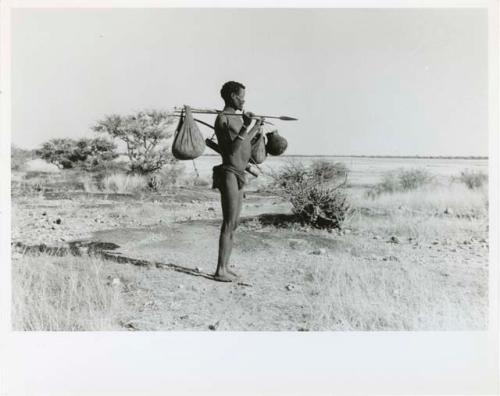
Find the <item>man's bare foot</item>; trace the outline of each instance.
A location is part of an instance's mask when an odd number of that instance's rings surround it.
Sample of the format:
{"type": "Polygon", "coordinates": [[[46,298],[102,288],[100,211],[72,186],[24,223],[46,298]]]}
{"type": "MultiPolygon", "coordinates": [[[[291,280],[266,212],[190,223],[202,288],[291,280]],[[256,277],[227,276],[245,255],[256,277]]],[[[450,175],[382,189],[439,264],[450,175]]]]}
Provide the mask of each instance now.
{"type": "Polygon", "coordinates": [[[214,274],[214,279],[218,281],[225,282],[233,282],[238,280],[238,275],[232,271],[226,269],[225,271],[219,271],[214,274]]]}
{"type": "Polygon", "coordinates": [[[235,278],[226,274],[222,275],[223,274],[214,274],[213,279],[220,282],[232,282],[236,280],[235,278]]]}

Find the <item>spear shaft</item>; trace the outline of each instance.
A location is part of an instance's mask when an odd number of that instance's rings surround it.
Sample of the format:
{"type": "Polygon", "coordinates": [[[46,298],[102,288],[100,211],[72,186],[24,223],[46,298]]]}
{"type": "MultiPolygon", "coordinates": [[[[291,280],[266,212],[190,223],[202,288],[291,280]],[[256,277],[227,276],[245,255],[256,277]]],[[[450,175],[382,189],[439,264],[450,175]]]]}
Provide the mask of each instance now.
{"type": "MultiPolygon", "coordinates": [[[[220,110],[210,109],[203,109],[191,108],[191,112],[193,113],[204,114],[223,114],[229,116],[242,116],[242,114],[232,113],[227,113],[220,110]]],[[[292,117],[286,116],[280,116],[260,115],[255,115],[251,118],[265,118],[278,119],[284,121],[297,121],[298,119],[292,117]]],[[[175,112],[182,112],[182,109],[176,108],[175,107],[175,112]]]]}

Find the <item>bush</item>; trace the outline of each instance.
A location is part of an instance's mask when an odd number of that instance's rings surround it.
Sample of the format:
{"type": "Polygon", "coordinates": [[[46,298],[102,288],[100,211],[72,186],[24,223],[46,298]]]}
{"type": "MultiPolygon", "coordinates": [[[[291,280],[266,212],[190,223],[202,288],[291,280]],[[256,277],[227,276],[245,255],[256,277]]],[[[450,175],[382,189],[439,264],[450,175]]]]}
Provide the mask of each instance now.
{"type": "Polygon", "coordinates": [[[55,165],[60,169],[68,169],[74,167],[74,156],[76,147],[76,143],[73,139],[69,139],[65,138],[61,139],[55,138],[57,139],[52,139],[47,142],[43,143],[42,147],[36,152],[38,156],[46,161],[55,165]]]}
{"type": "Polygon", "coordinates": [[[387,193],[402,192],[415,190],[431,183],[435,178],[425,169],[407,169],[401,168],[395,171],[390,171],[384,174],[381,181],[370,189],[367,193],[368,196],[374,198],[382,194],[387,193]]]}
{"type": "Polygon", "coordinates": [[[348,173],[346,167],[342,164],[332,164],[344,173],[344,177],[336,186],[330,187],[325,186],[325,180],[336,179],[340,173],[336,171],[331,171],[331,167],[326,168],[330,173],[325,173],[317,170],[325,169],[324,165],[308,168],[301,163],[289,162],[278,171],[271,174],[276,192],[288,200],[293,206],[293,212],[303,223],[311,225],[316,228],[341,229],[343,223],[350,208],[345,191],[348,173]]]}
{"type": "Polygon", "coordinates": [[[433,181],[433,177],[427,170],[423,169],[412,169],[404,170],[402,169],[398,174],[398,181],[402,191],[408,191],[415,190],[421,187],[429,184],[433,181]]]}
{"type": "Polygon", "coordinates": [[[488,175],[481,171],[476,171],[468,169],[462,171],[458,179],[461,182],[467,186],[471,190],[480,188],[486,183],[488,183],[488,175]]]}
{"type": "Polygon", "coordinates": [[[336,162],[336,163],[321,159],[313,162],[311,166],[312,176],[320,182],[325,182],[338,180],[340,178],[344,178],[348,172],[347,168],[344,163],[336,162]]]}
{"type": "Polygon", "coordinates": [[[310,224],[318,228],[334,228],[341,229],[343,223],[350,208],[346,195],[343,189],[338,187],[333,188],[323,187],[318,185],[305,188],[296,189],[290,196],[290,201],[293,206],[293,211],[303,223],[310,224]]]}
{"type": "Polygon", "coordinates": [[[118,157],[118,153],[116,151],[116,145],[112,142],[102,138],[98,138],[90,139],[84,138],[79,140],[76,144],[72,160],[76,164],[81,168],[87,171],[98,171],[103,168],[113,166],[113,160],[118,157]]]}

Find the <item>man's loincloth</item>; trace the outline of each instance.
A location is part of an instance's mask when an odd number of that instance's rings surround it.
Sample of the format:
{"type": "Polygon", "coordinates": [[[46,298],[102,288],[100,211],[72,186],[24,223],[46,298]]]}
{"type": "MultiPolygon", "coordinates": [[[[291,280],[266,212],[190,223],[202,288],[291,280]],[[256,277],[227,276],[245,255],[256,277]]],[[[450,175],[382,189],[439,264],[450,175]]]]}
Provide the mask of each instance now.
{"type": "Polygon", "coordinates": [[[212,189],[218,188],[220,191],[220,187],[224,181],[227,173],[233,173],[236,177],[238,185],[238,189],[241,190],[246,183],[246,179],[245,172],[241,171],[230,165],[225,165],[224,164],[213,167],[213,182],[212,189]]]}

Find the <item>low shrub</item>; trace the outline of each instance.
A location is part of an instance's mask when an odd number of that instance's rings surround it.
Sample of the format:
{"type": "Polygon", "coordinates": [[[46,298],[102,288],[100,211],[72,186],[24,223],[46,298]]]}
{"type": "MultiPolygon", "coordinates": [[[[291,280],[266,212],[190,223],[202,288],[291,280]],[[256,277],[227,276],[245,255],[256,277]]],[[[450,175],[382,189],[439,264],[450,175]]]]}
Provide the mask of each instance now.
{"type": "Polygon", "coordinates": [[[458,181],[466,185],[470,190],[477,189],[483,187],[483,185],[488,183],[488,175],[481,171],[477,171],[468,169],[463,170],[458,178],[458,181]]]}
{"type": "Polygon", "coordinates": [[[384,174],[380,182],[375,185],[369,190],[367,191],[367,195],[372,198],[377,197],[382,194],[401,192],[416,190],[424,186],[431,184],[434,180],[433,175],[425,169],[416,168],[408,169],[401,168],[394,171],[390,171],[384,174]]]}
{"type": "Polygon", "coordinates": [[[290,201],[293,207],[293,211],[303,223],[312,225],[319,228],[333,228],[340,229],[350,208],[347,198],[343,188],[335,187],[337,188],[323,187],[319,185],[308,187],[304,189],[296,189],[290,197],[290,201]]]}
{"type": "Polygon", "coordinates": [[[430,184],[434,179],[430,172],[425,169],[420,169],[409,169],[405,170],[403,169],[398,172],[397,176],[399,184],[402,191],[408,191],[415,190],[423,186],[430,184]]]}
{"type": "Polygon", "coordinates": [[[304,223],[317,228],[340,229],[349,211],[350,207],[345,190],[348,175],[346,166],[336,164],[335,170],[330,167],[326,168],[330,173],[322,172],[323,165],[309,168],[299,162],[289,162],[279,170],[271,174],[275,192],[288,200],[292,205],[294,214],[304,223]],[[325,180],[337,179],[340,173],[335,171],[342,168],[343,179],[334,186],[325,186],[325,180]]]}
{"type": "Polygon", "coordinates": [[[143,191],[148,188],[148,178],[144,176],[127,174],[118,173],[113,175],[105,176],[101,183],[101,190],[105,192],[120,193],[135,193],[143,191]]]}
{"type": "Polygon", "coordinates": [[[333,162],[323,159],[313,161],[311,167],[311,171],[314,178],[321,182],[326,182],[338,180],[340,178],[344,178],[348,172],[348,170],[344,163],[337,162],[333,162]]]}

